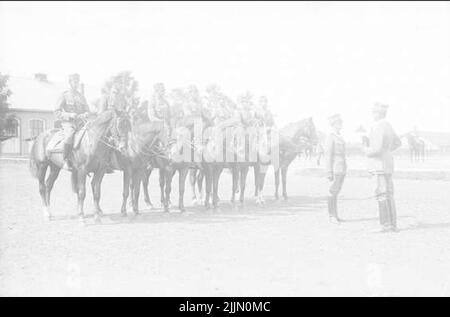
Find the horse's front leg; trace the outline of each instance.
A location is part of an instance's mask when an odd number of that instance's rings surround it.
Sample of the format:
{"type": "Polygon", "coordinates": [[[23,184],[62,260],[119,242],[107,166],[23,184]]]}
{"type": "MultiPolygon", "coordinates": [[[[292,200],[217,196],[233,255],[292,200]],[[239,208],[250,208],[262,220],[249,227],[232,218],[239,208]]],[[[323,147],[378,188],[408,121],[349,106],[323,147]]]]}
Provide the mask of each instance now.
{"type": "Polygon", "coordinates": [[[78,206],[78,215],[80,219],[80,220],[84,220],[84,202],[86,195],[86,172],[82,170],[80,170],[79,172],[78,170],[77,181],[77,194],[78,202],[77,200],[78,206]]]}
{"type": "Polygon", "coordinates": [[[184,212],[185,211],[184,200],[185,185],[188,172],[189,172],[189,169],[187,168],[183,168],[179,170],[179,207],[180,211],[184,212]]]}
{"type": "Polygon", "coordinates": [[[173,177],[176,171],[175,169],[173,170],[169,170],[165,172],[165,179],[164,204],[164,210],[165,212],[169,212],[170,206],[170,202],[171,186],[173,177]]]}
{"type": "Polygon", "coordinates": [[[249,169],[249,167],[247,166],[242,166],[240,169],[240,202],[241,206],[244,204],[245,194],[246,180],[249,169]]]}
{"type": "Polygon", "coordinates": [[[159,175],[160,193],[160,203],[162,208],[164,208],[165,198],[165,192],[166,180],[165,173],[163,168],[160,168],[159,171],[159,175]]]}
{"type": "Polygon", "coordinates": [[[232,169],[231,167],[232,177],[232,191],[231,202],[234,206],[235,202],[235,198],[239,181],[239,170],[237,167],[233,167],[232,169]]]}
{"type": "Polygon", "coordinates": [[[212,194],[213,198],[213,202],[212,202],[214,210],[218,208],[219,200],[218,192],[219,182],[220,176],[223,170],[223,168],[221,167],[216,167],[218,168],[214,169],[213,178],[213,185],[212,183],[213,189],[212,194]]]}
{"type": "Polygon", "coordinates": [[[121,214],[126,217],[127,211],[127,203],[130,192],[131,174],[132,174],[131,169],[130,167],[125,167],[123,170],[123,188],[122,199],[121,214]]]}
{"type": "Polygon", "coordinates": [[[148,189],[149,179],[152,172],[153,168],[148,168],[150,169],[146,169],[144,174],[143,177],[142,182],[144,194],[144,200],[146,204],[152,208],[153,208],[153,206],[150,199],[148,189]]]}
{"type": "Polygon", "coordinates": [[[192,201],[195,206],[198,202],[197,191],[196,191],[197,173],[197,169],[191,169],[189,172],[189,182],[191,187],[192,193],[192,201]]]}
{"type": "Polygon", "coordinates": [[[104,176],[104,171],[102,170],[98,170],[100,171],[95,172],[91,182],[92,192],[93,193],[94,205],[95,208],[94,213],[95,220],[97,221],[101,218],[98,218],[103,215],[103,212],[100,206],[99,201],[100,203],[101,190],[101,186],[102,180],[104,176]]]}
{"type": "Polygon", "coordinates": [[[209,166],[207,167],[205,167],[203,173],[204,173],[205,183],[205,199],[204,204],[206,209],[209,209],[210,207],[210,201],[212,188],[213,176],[213,172],[211,167],[209,166]]]}
{"type": "Polygon", "coordinates": [[[142,178],[141,170],[139,169],[134,169],[132,170],[131,183],[132,203],[133,212],[137,215],[139,212],[139,202],[140,186],[142,178]]]}

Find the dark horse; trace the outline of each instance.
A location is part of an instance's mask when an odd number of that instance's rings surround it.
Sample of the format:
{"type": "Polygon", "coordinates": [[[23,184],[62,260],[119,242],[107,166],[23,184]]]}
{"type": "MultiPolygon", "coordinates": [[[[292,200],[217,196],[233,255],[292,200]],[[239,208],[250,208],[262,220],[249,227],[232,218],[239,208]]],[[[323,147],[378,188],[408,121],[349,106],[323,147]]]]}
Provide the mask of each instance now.
{"type": "MultiPolygon", "coordinates": [[[[81,138],[77,145],[73,150],[70,157],[73,166],[71,178],[73,191],[77,194],[78,200],[78,212],[80,219],[84,219],[84,202],[86,194],[86,176],[90,173],[94,174],[91,182],[95,208],[95,217],[97,220],[102,213],[99,203],[100,197],[101,183],[107,167],[105,162],[109,157],[112,150],[126,151],[126,139],[130,126],[129,118],[113,111],[107,111],[102,113],[92,120],[87,122],[84,128],[80,130],[77,134],[82,133],[81,138]],[[112,145],[110,141],[114,135],[117,145],[112,145]]],[[[43,205],[44,216],[51,218],[50,207],[50,196],[54,183],[60,172],[63,162],[62,153],[47,151],[47,146],[52,138],[60,130],[56,129],[52,129],[44,132],[38,135],[32,146],[30,153],[30,170],[33,176],[37,178],[39,182],[39,190],[43,205]],[[46,180],[46,172],[50,167],[50,172],[46,180]]]]}
{"type": "MultiPolygon", "coordinates": [[[[279,200],[279,194],[280,172],[281,170],[282,190],[283,199],[288,200],[287,189],[287,171],[289,166],[298,155],[303,152],[304,148],[312,145],[316,145],[318,141],[316,130],[312,118],[308,118],[289,124],[278,131],[279,148],[279,166],[274,166],[275,178],[275,199],[279,200]]],[[[255,177],[257,184],[255,185],[260,196],[258,201],[262,203],[264,202],[262,195],[266,171],[266,168],[260,168],[260,172],[259,177],[255,177]]],[[[266,167],[267,163],[262,166],[266,167]]]]}
{"type": "Polygon", "coordinates": [[[406,135],[409,147],[410,153],[410,157],[411,161],[420,161],[421,159],[422,163],[425,159],[425,142],[416,135],[412,133],[407,133],[406,135]]]}

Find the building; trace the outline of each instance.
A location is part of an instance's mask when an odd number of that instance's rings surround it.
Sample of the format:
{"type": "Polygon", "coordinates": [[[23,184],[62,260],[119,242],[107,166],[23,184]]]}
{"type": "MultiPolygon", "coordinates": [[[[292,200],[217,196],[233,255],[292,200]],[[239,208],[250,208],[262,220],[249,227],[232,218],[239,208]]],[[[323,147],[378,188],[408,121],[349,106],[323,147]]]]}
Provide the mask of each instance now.
{"type": "MultiPolygon", "coordinates": [[[[13,123],[7,134],[14,137],[0,143],[0,155],[5,156],[26,156],[29,152],[32,140],[36,136],[45,130],[55,126],[54,110],[58,100],[63,92],[68,89],[68,83],[54,82],[48,80],[46,74],[40,73],[28,78],[22,77],[10,76],[8,86],[12,93],[8,100],[10,105],[8,111],[13,117],[13,123]]],[[[92,86],[85,85],[85,94],[91,110],[93,105],[100,95],[100,88],[92,86]]]]}

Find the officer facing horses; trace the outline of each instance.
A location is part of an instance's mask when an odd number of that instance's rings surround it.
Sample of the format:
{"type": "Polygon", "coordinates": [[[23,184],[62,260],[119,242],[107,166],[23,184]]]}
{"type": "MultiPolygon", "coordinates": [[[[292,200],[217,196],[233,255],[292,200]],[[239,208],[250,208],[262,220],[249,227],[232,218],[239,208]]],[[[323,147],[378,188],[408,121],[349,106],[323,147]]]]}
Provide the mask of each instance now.
{"type": "Polygon", "coordinates": [[[69,81],[70,89],[64,92],[58,101],[55,113],[56,117],[60,120],[64,135],[64,148],[63,153],[64,163],[63,168],[70,171],[72,167],[69,156],[73,147],[73,138],[76,131],[80,128],[82,124],[87,118],[89,114],[89,108],[85,98],[82,93],[78,90],[80,85],[80,74],[71,74],[69,77],[69,81]]]}
{"type": "Polygon", "coordinates": [[[347,168],[345,148],[345,141],[341,134],[343,123],[341,116],[338,113],[328,118],[332,130],[328,136],[326,144],[325,153],[327,177],[331,184],[329,189],[328,202],[328,211],[331,223],[339,223],[340,221],[337,211],[337,197],[342,188],[346,174],[347,168]]]}
{"type": "Polygon", "coordinates": [[[369,172],[376,177],[376,198],[378,202],[380,223],[384,232],[397,230],[396,209],[394,199],[394,190],[392,176],[394,169],[394,162],[392,152],[401,146],[401,142],[390,123],[386,121],[388,105],[376,103],[373,108],[373,113],[374,123],[371,130],[368,142],[366,143],[365,152],[369,162],[369,172]]]}

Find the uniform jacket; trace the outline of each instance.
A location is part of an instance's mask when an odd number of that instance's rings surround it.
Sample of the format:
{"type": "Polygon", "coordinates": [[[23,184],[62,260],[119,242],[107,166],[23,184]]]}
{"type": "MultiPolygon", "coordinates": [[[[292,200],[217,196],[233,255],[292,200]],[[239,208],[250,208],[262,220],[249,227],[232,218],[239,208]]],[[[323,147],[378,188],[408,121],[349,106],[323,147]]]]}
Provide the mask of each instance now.
{"type": "Polygon", "coordinates": [[[68,90],[63,93],[58,102],[56,107],[55,112],[57,119],[61,120],[64,122],[72,122],[75,120],[70,116],[73,114],[80,114],[90,111],[85,98],[79,91],[68,90]]]}
{"type": "Polygon", "coordinates": [[[339,175],[346,174],[347,168],[346,156],[345,149],[345,141],[341,135],[331,132],[328,136],[325,148],[325,165],[327,174],[339,175]]]}
{"type": "Polygon", "coordinates": [[[392,152],[396,149],[401,146],[401,141],[393,129],[390,123],[383,119],[374,123],[370,132],[369,139],[369,146],[366,153],[368,158],[369,172],[376,174],[392,174],[394,170],[394,164],[392,152]]]}

